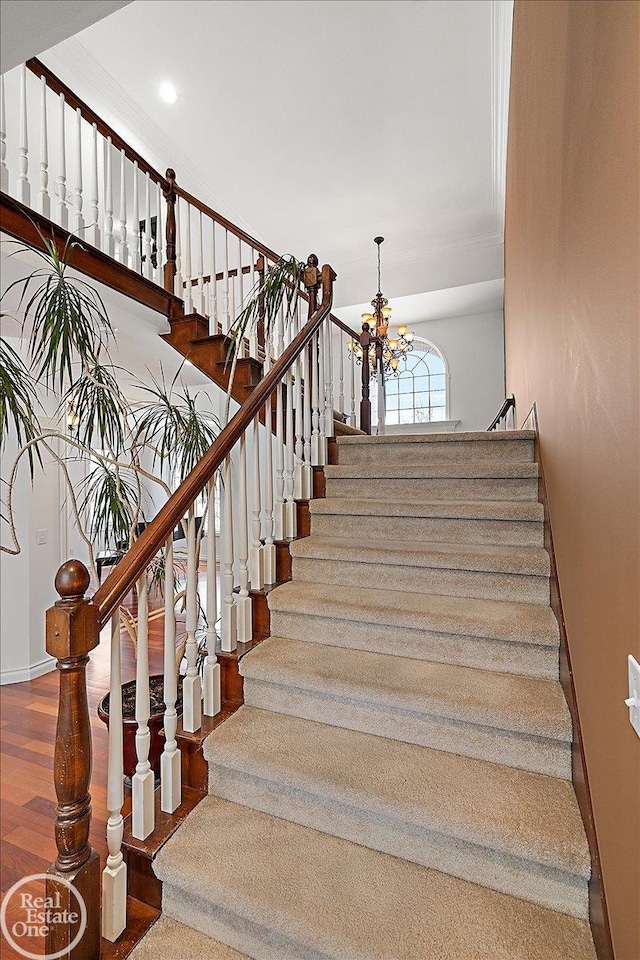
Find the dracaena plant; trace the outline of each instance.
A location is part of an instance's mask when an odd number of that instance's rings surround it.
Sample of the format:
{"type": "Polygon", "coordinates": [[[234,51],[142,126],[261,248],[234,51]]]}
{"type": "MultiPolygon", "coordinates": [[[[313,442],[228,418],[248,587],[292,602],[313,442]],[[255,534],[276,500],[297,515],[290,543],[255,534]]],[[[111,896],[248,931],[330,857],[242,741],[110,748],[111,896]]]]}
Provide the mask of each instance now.
{"type": "MultiPolygon", "coordinates": [[[[77,241],[70,242],[60,251],[53,240],[41,235],[43,247],[37,268],[8,286],[0,299],[3,308],[11,294],[17,301],[15,312],[26,347],[25,359],[5,341],[1,341],[0,394],[0,447],[4,448],[10,431],[20,447],[7,476],[3,478],[3,531],[10,542],[0,544],[1,551],[16,554],[21,548],[12,502],[18,466],[24,457],[28,458],[32,479],[43,454],[61,470],[72,517],[86,545],[94,572],[95,546],[117,548],[132,542],[147,517],[149,485],[158,485],[166,494],[190,472],[217,437],[220,425],[214,415],[206,412],[206,393],[193,391],[176,376],[168,383],[162,370],[145,383],[136,383],[126,371],[112,363],[109,352],[114,332],[100,294],[70,269],[70,254],[77,241]],[[37,418],[39,389],[55,404],[58,427],[43,428],[37,418]],[[83,463],[86,475],[79,485],[72,482],[72,463],[83,463]],[[138,400],[131,401],[121,386],[127,380],[137,387],[138,400]],[[69,420],[73,430],[64,429],[69,420]]],[[[149,569],[150,583],[158,582],[157,561],[149,569]]],[[[19,245],[16,252],[34,252],[19,245]]]]}

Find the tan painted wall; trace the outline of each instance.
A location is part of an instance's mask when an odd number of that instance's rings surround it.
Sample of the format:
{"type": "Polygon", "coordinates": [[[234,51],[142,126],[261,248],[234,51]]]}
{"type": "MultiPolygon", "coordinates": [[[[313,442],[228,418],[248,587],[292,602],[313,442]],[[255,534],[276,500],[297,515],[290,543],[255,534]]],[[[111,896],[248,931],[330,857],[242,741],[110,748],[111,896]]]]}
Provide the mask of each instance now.
{"type": "Polygon", "coordinates": [[[638,45],[640,5],[633,0],[516,0],[508,148],[506,243],[506,337],[507,391],[515,393],[520,422],[536,402],[560,581],[610,916],[617,960],[640,960],[640,743],[626,717],[627,653],[640,654],[639,591],[639,461],[639,228],[638,45]]]}

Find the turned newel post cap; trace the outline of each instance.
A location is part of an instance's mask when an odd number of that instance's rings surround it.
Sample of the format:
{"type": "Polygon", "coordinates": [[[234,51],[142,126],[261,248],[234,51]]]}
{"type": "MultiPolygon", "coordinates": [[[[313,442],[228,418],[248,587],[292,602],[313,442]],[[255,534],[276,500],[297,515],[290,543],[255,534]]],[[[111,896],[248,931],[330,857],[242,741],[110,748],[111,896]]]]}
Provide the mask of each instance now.
{"type": "Polygon", "coordinates": [[[313,267],[317,267],[319,262],[318,257],[316,254],[311,253],[307,259],[307,265],[313,267]]]}
{"type": "Polygon", "coordinates": [[[167,168],[166,173],[165,175],[167,180],[171,180],[175,181],[176,175],[175,170],[172,168],[167,168]]]}
{"type": "Polygon", "coordinates": [[[55,588],[62,600],[67,600],[82,599],[90,584],[90,575],[85,565],[80,560],[68,560],[58,570],[55,580],[55,588]]]}

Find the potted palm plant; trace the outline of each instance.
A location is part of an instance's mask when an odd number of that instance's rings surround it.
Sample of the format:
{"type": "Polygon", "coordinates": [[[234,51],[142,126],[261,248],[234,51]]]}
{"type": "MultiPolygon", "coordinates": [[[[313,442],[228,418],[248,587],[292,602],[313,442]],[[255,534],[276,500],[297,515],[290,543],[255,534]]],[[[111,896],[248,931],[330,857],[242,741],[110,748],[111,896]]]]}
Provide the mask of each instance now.
{"type": "MultiPolygon", "coordinates": [[[[47,460],[56,464],[64,480],[71,517],[86,546],[94,582],[99,580],[96,560],[101,552],[116,557],[132,543],[146,521],[150,486],[156,486],[167,496],[184,479],[214,441],[220,429],[216,416],[206,410],[207,393],[193,390],[180,381],[180,370],[168,384],[162,371],[142,384],[112,363],[109,351],[114,332],[102,299],[90,284],[72,275],[68,263],[72,240],[60,254],[53,241],[41,235],[45,251],[37,253],[41,264],[22,279],[9,285],[0,298],[2,308],[12,290],[19,292],[17,313],[26,345],[25,358],[5,341],[0,341],[0,449],[12,431],[19,449],[3,484],[2,522],[7,543],[0,544],[1,551],[16,555],[22,548],[12,502],[19,463],[27,457],[32,478],[46,452],[47,460]],[[43,391],[56,407],[57,426],[44,428],[39,421],[38,397],[43,391]],[[137,400],[125,395],[122,384],[127,380],[136,387],[137,400]],[[80,463],[85,474],[78,484],[73,482],[72,472],[80,463]]],[[[152,707],[156,708],[150,724],[157,732],[150,754],[159,755],[163,705],[162,676],[151,680],[152,707]]],[[[151,590],[164,583],[164,558],[162,551],[151,563],[146,574],[151,590]]],[[[123,687],[125,733],[133,714],[135,681],[123,687]]],[[[135,649],[137,640],[137,620],[125,608],[121,612],[123,625],[135,649]]],[[[179,558],[174,563],[175,603],[181,602],[182,568],[179,558]]],[[[179,666],[184,654],[184,637],[179,634],[175,657],[179,666]]],[[[108,718],[108,699],[101,704],[100,716],[108,718]]]]}

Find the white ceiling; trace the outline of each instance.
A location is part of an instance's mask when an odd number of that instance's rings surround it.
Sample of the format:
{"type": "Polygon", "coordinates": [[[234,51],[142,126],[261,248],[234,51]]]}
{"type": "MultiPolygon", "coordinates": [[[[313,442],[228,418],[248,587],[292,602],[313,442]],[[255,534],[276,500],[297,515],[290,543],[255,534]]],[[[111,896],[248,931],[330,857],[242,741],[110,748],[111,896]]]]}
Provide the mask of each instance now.
{"type": "Polygon", "coordinates": [[[131,2],[131,0],[92,0],[86,3],[75,0],[2,0],[0,7],[0,60],[2,72],[6,72],[21,63],[84,29],[93,23],[131,2]]]}
{"type": "Polygon", "coordinates": [[[383,287],[389,298],[502,277],[502,230],[504,195],[504,158],[511,0],[320,0],[304,3],[287,0],[183,0],[178,4],[153,0],[137,0],[50,51],[41,58],[160,167],[175,166],[180,182],[278,250],[304,256],[313,249],[338,271],[337,301],[349,304],[371,299],[375,277],[373,235],[384,234],[383,287]],[[158,99],[157,88],[162,80],[171,80],[179,91],[179,101],[171,106],[158,99]]]}

